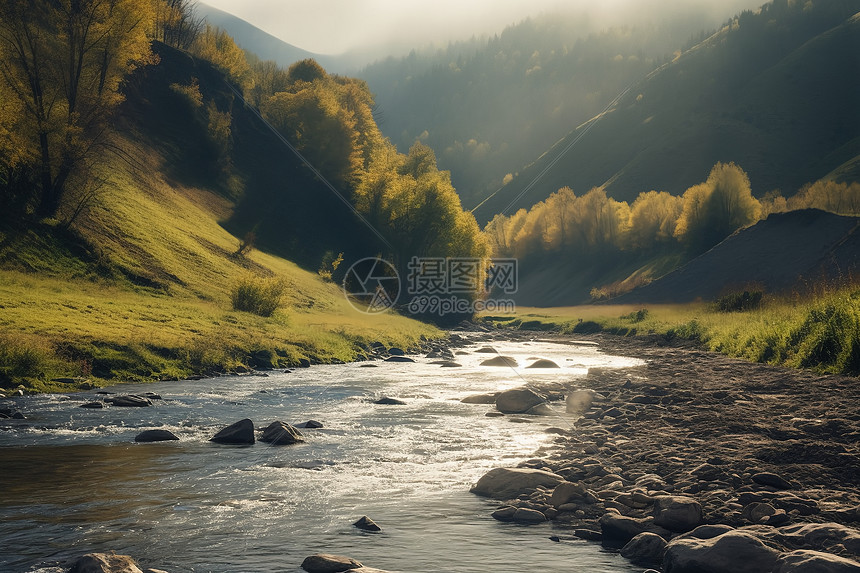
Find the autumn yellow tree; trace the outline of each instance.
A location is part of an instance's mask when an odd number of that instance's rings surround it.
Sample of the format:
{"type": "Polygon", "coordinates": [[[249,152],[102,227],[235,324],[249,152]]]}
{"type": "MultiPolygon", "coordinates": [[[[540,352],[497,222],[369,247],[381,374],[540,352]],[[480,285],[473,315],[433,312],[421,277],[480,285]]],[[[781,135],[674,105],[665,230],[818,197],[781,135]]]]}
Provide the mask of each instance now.
{"type": "Polygon", "coordinates": [[[110,113],[122,99],[119,88],[123,78],[138,65],[152,62],[152,57],[147,31],[151,29],[153,14],[151,0],[57,0],[50,2],[34,2],[27,0],[5,0],[0,6],[0,77],[8,94],[17,99],[21,106],[22,118],[16,129],[38,150],[34,165],[38,186],[35,209],[39,216],[54,216],[58,211],[69,179],[92,152],[104,131],[110,113]]]}
{"type": "Polygon", "coordinates": [[[225,30],[207,24],[203,30],[197,35],[190,49],[193,54],[210,62],[223,72],[244,92],[250,92],[254,86],[254,76],[244,51],[237,45],[232,37],[225,30]]]}
{"type": "Polygon", "coordinates": [[[629,247],[635,250],[650,250],[660,246],[664,246],[674,241],[675,226],[683,208],[683,201],[681,197],[674,196],[664,191],[649,191],[639,195],[630,207],[630,220],[627,243],[629,247]]]}
{"type": "Polygon", "coordinates": [[[712,169],[706,182],[692,187],[686,191],[683,197],[684,205],[675,230],[675,236],[695,252],[702,252],[712,247],[736,230],[760,220],[761,204],[752,194],[748,177],[742,169],[733,163],[717,163],[712,169]]]}
{"type": "Polygon", "coordinates": [[[799,192],[787,200],[788,208],[793,210],[813,208],[823,210],[842,215],[860,215],[860,183],[841,183],[830,180],[822,180],[811,184],[805,185],[799,192]]]}

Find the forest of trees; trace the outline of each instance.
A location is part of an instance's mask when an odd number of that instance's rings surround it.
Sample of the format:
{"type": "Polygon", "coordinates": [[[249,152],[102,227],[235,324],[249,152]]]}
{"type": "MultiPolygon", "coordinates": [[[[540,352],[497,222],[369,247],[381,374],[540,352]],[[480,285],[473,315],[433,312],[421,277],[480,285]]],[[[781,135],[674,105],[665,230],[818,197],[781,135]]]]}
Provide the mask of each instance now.
{"type": "Polygon", "coordinates": [[[632,258],[645,262],[656,255],[676,253],[689,258],[708,250],[738,229],[751,225],[773,213],[812,208],[824,210],[842,215],[860,216],[860,183],[840,183],[824,180],[805,186],[789,199],[775,193],[768,194],[760,200],[754,197],[746,173],[734,163],[716,163],[706,181],[690,188],[681,196],[674,196],[664,191],[644,191],[631,204],[608,197],[604,189],[596,188],[579,197],[567,186],[528,209],[521,209],[511,216],[497,215],[484,229],[494,256],[517,257],[524,269],[549,263],[588,264],[605,266],[632,258]]]}

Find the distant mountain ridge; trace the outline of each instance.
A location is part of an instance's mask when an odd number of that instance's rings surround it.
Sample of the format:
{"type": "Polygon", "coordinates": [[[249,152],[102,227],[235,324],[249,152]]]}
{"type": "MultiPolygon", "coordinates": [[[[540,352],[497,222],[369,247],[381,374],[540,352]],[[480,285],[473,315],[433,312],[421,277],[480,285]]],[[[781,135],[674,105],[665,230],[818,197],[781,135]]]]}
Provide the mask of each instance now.
{"type": "Polygon", "coordinates": [[[565,185],[580,194],[595,186],[603,186],[608,194],[619,200],[632,200],[638,193],[654,189],[680,194],[700,179],[716,161],[734,161],[748,172],[755,193],[760,196],[777,189],[789,196],[804,184],[828,176],[844,180],[856,175],[860,146],[860,7],[856,1],[820,3],[808,12],[777,0],[756,13],[745,12],[730,22],[725,28],[648,77],[618,101],[600,120],[579,126],[475,210],[478,221],[488,221],[495,213],[531,206],[565,185]],[[558,157],[578,137],[576,144],[558,157]],[[541,173],[538,184],[530,184],[541,173]]]}

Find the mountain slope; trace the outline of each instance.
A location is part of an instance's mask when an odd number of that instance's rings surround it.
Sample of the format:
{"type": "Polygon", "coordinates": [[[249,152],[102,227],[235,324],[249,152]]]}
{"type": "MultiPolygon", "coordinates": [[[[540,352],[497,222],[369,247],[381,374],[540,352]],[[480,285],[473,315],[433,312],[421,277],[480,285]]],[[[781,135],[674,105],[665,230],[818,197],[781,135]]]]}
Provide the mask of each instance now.
{"type": "Polygon", "coordinates": [[[709,251],[661,278],[614,300],[620,304],[633,303],[649,303],[688,302],[696,300],[713,300],[721,295],[740,290],[762,289],[766,292],[784,293],[793,290],[801,291],[823,279],[830,281],[857,275],[860,270],[860,218],[840,216],[817,210],[803,210],[771,215],[753,226],[737,232],[709,251]]]}
{"type": "Polygon", "coordinates": [[[498,212],[511,212],[538,202],[562,186],[570,186],[578,193],[603,184],[611,196],[628,201],[644,190],[659,189],[680,195],[717,161],[735,161],[748,172],[755,192],[760,195],[777,188],[790,195],[805,183],[823,177],[860,154],[860,44],[860,21],[857,2],[818,3],[808,11],[780,2],[769,4],[756,14],[745,12],[717,33],[633,87],[602,118],[581,125],[474,211],[479,221],[486,221],[498,212]]]}

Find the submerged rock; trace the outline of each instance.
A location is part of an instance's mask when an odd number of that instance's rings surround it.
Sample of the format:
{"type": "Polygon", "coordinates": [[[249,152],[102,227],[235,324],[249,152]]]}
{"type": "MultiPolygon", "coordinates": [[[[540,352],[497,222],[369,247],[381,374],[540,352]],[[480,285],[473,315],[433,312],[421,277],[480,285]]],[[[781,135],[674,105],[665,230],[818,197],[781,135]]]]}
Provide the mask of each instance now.
{"type": "Polygon", "coordinates": [[[399,355],[393,355],[386,359],[385,358],[385,362],[397,362],[412,363],[416,361],[411,358],[405,356],[399,355]]]}
{"type": "Polygon", "coordinates": [[[301,442],[304,442],[304,438],[300,431],[295,427],[289,424],[279,421],[275,421],[264,429],[260,441],[276,445],[288,445],[301,442]]]}
{"type": "Polygon", "coordinates": [[[210,441],[225,444],[255,444],[254,427],[253,422],[249,419],[244,419],[224,428],[211,438],[210,441]]]}
{"type": "Polygon", "coordinates": [[[551,360],[545,359],[539,359],[525,368],[561,368],[558,364],[551,360]]]}
{"type": "Polygon", "coordinates": [[[323,424],[321,422],[314,420],[309,420],[302,423],[295,424],[294,427],[298,428],[302,428],[315,429],[323,428],[323,424]]]}
{"type": "Polygon", "coordinates": [[[94,401],[92,402],[87,402],[78,406],[81,408],[96,409],[100,409],[104,408],[104,404],[101,402],[94,401]]]}
{"type": "Polygon", "coordinates": [[[315,554],[304,559],[301,565],[302,569],[309,573],[339,573],[355,569],[361,568],[362,564],[359,561],[343,556],[328,554],[315,554]]]}
{"type": "Polygon", "coordinates": [[[148,407],[153,405],[149,398],[137,395],[123,395],[120,396],[105,398],[105,402],[111,403],[113,406],[120,407],[148,407]]]}
{"type": "Polygon", "coordinates": [[[517,367],[518,365],[516,359],[506,356],[496,356],[496,357],[482,361],[480,364],[482,366],[505,367],[517,367]]]}
{"type": "Polygon", "coordinates": [[[517,388],[501,392],[496,397],[495,403],[497,408],[501,413],[512,414],[525,413],[536,406],[545,402],[544,397],[527,388],[517,388]]]}
{"type": "Polygon", "coordinates": [[[365,531],[374,532],[381,532],[382,530],[380,526],[367,516],[363,516],[352,525],[357,528],[365,531]]]}
{"type": "Polygon", "coordinates": [[[468,396],[461,399],[460,402],[470,404],[494,404],[496,399],[497,395],[496,393],[491,393],[487,394],[481,394],[468,396]]]}
{"type": "Polygon", "coordinates": [[[140,433],[135,437],[135,442],[145,443],[165,441],[172,441],[179,440],[179,437],[167,430],[161,429],[150,429],[152,430],[147,430],[140,433]]]}
{"type": "Polygon", "coordinates": [[[373,402],[374,404],[385,405],[406,405],[406,402],[401,400],[389,397],[383,397],[373,402]]]}

